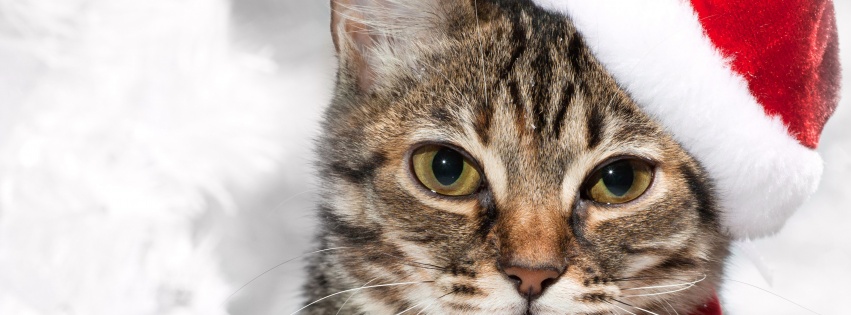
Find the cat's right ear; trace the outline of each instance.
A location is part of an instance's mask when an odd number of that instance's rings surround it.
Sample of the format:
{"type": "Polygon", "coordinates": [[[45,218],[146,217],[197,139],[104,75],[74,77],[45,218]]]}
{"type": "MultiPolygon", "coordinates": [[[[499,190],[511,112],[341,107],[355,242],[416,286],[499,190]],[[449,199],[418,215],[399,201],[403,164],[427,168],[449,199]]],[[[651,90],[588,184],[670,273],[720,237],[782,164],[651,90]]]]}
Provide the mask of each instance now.
{"type": "Polygon", "coordinates": [[[449,10],[465,2],[437,0],[331,0],[331,31],[345,83],[356,84],[359,90],[368,91],[385,78],[390,77],[399,72],[398,67],[411,66],[411,62],[423,49],[441,38],[449,10]]]}
{"type": "Polygon", "coordinates": [[[365,5],[375,1],[365,0],[331,0],[331,29],[332,37],[340,62],[340,66],[347,76],[362,90],[368,90],[374,82],[375,72],[369,64],[369,53],[376,42],[373,37],[376,32],[367,26],[365,5]]]}

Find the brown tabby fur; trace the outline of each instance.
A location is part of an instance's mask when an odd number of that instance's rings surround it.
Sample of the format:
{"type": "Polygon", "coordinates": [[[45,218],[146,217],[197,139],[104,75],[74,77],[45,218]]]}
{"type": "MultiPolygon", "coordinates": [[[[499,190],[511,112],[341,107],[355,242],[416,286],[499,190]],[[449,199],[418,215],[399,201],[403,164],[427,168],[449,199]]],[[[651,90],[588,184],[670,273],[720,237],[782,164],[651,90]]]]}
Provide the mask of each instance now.
{"type": "Polygon", "coordinates": [[[701,166],[652,119],[642,112],[589,51],[567,17],[543,11],[528,1],[509,0],[471,1],[432,0],[410,6],[426,10],[393,19],[392,11],[406,11],[401,0],[373,0],[359,3],[335,0],[333,28],[340,61],[336,95],[326,115],[318,167],[323,179],[323,197],[318,214],[322,224],[318,238],[320,249],[336,248],[316,254],[309,268],[310,277],[305,289],[307,304],[347,289],[356,289],[328,297],[304,309],[301,313],[322,314],[498,314],[625,314],[643,309],[662,314],[688,314],[711,297],[717,285],[729,240],[720,231],[713,190],[701,166]],[[409,160],[411,148],[423,143],[449,144],[467,153],[480,169],[485,183],[481,190],[470,197],[441,197],[423,188],[411,174],[409,160]],[[579,186],[595,168],[624,155],[642,159],[656,166],[652,185],[639,199],[620,205],[602,205],[582,198],[579,186]],[[536,299],[523,298],[499,265],[508,264],[556,269],[562,275],[536,299]],[[694,286],[628,289],[695,282],[694,286]],[[369,3],[379,3],[380,10],[370,11],[369,3]],[[380,287],[369,286],[395,283],[411,283],[380,287]]]}

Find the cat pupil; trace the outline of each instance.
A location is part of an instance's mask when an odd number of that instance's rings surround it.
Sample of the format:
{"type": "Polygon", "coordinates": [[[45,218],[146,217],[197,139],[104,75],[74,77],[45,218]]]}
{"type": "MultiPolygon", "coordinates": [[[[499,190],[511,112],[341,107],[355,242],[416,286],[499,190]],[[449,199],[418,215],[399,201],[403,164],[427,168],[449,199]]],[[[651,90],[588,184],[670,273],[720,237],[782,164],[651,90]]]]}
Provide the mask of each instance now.
{"type": "Polygon", "coordinates": [[[464,157],[456,151],[448,148],[442,148],[436,153],[432,162],[432,170],[437,181],[441,184],[447,186],[456,182],[463,172],[464,164],[464,157]]]}
{"type": "Polygon", "coordinates": [[[602,174],[602,180],[606,187],[612,194],[620,197],[624,195],[629,191],[633,184],[634,176],[633,168],[629,162],[624,161],[622,162],[617,162],[605,167],[602,174]]]}

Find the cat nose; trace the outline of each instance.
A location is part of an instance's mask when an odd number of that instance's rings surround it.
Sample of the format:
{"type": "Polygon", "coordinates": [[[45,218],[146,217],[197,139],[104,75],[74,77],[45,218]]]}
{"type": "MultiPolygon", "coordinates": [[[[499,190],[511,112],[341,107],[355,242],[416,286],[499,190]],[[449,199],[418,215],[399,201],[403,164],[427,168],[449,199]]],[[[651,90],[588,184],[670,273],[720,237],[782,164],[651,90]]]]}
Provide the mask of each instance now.
{"type": "Polygon", "coordinates": [[[511,279],[517,283],[517,289],[521,296],[531,299],[540,296],[545,289],[554,282],[561,274],[553,268],[531,268],[516,266],[511,266],[503,269],[503,272],[511,279]]]}

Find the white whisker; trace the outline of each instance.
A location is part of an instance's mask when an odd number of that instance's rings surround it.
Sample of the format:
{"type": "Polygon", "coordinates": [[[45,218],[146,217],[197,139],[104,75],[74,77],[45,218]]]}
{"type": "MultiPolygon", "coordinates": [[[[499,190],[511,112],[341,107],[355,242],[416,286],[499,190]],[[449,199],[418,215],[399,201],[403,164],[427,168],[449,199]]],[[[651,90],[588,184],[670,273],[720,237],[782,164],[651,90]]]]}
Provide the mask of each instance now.
{"type": "Polygon", "coordinates": [[[663,299],[662,301],[664,301],[670,308],[670,309],[674,311],[675,315],[679,315],[678,311],[666,300],[663,299]]]}
{"type": "Polygon", "coordinates": [[[631,295],[623,295],[619,297],[637,297],[650,296],[654,296],[668,294],[683,291],[691,288],[694,287],[694,284],[691,284],[686,287],[680,289],[662,292],[654,293],[643,294],[631,295]]]}
{"type": "Polygon", "coordinates": [[[605,302],[621,310],[633,315],[638,315],[613,303],[606,301],[605,302]]]}
{"type": "Polygon", "coordinates": [[[275,206],[271,209],[274,211],[278,210],[279,208],[287,203],[292,200],[302,195],[313,192],[315,190],[311,189],[309,190],[305,190],[294,194],[290,196],[284,200],[280,202],[275,206]]]}
{"type": "Polygon", "coordinates": [[[820,313],[814,311],[806,307],[780,295],[769,290],[759,287],[755,285],[736,280],[731,279],[725,277],[724,279],[727,281],[738,283],[752,287],[775,296],[795,305],[807,311],[814,314],[820,315],[820,313]]]}
{"type": "Polygon", "coordinates": [[[457,292],[454,290],[450,292],[445,294],[444,295],[437,298],[435,300],[428,304],[415,315],[417,315],[421,314],[433,305],[439,300],[444,297],[454,293],[457,292]]]}
{"type": "Polygon", "coordinates": [[[385,284],[366,286],[345,290],[325,296],[310,303],[290,314],[291,315],[297,314],[299,312],[319,302],[331,297],[348,292],[356,291],[373,288],[394,286],[409,285],[427,283],[434,282],[432,281],[416,281],[414,282],[405,282],[385,284]]]}
{"type": "Polygon", "coordinates": [[[408,311],[417,307],[426,302],[427,301],[423,301],[423,302],[418,303],[402,311],[395,314],[395,315],[399,315],[404,313],[408,311]]]}
{"type": "Polygon", "coordinates": [[[632,306],[632,307],[640,310],[653,315],[660,315],[660,314],[644,309],[636,306],[632,306]]]}
{"type": "MultiPolygon", "coordinates": [[[[339,315],[339,314],[344,307],[347,303],[354,295],[358,293],[359,292],[353,292],[343,303],[335,314],[335,315],[339,315]]],[[[379,278],[377,277],[372,279],[367,282],[362,286],[360,287],[362,288],[366,286],[370,283],[379,278]]]]}
{"type": "Polygon", "coordinates": [[[706,279],[707,276],[704,274],[702,278],[691,282],[687,282],[678,284],[664,285],[650,286],[633,288],[623,289],[620,291],[641,290],[647,289],[664,288],[674,287],[687,286],[692,286],[706,279]]]}
{"type": "Polygon", "coordinates": [[[417,313],[414,315],[427,314],[422,312],[424,312],[438,301],[436,300],[434,301],[433,301],[427,305],[417,313]]]}
{"type": "Polygon", "coordinates": [[[633,308],[640,310],[653,315],[661,315],[659,314],[646,309],[632,305],[626,303],[616,299],[612,299],[617,302],[633,308]]]}
{"type": "Polygon", "coordinates": [[[318,250],[300,255],[287,260],[276,265],[266,270],[253,278],[240,287],[232,293],[223,301],[223,305],[227,303],[233,296],[239,292],[259,278],[277,268],[292,261],[306,256],[328,251],[334,250],[352,248],[350,247],[333,247],[335,248],[330,248],[318,250]]]}

